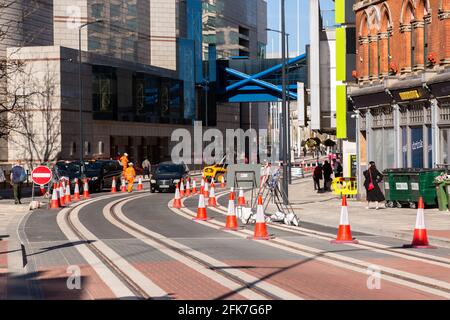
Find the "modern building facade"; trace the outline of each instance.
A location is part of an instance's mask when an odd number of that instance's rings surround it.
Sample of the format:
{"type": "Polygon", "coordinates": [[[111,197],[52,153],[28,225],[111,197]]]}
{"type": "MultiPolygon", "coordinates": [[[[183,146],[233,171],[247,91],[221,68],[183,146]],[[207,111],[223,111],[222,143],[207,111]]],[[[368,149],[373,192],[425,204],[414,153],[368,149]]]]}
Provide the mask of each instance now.
{"type": "Polygon", "coordinates": [[[170,140],[173,130],[181,128],[191,130],[195,120],[202,120],[211,127],[222,121],[226,127],[232,123],[232,128],[241,126],[241,106],[215,105],[213,100],[209,99],[209,121],[205,121],[206,105],[202,89],[197,86],[214,70],[203,68],[203,60],[210,60],[214,66],[216,57],[240,55],[258,56],[265,44],[266,3],[262,0],[243,1],[159,0],[72,0],[35,0],[19,2],[0,17],[25,18],[0,46],[1,58],[25,62],[23,72],[7,83],[10,93],[22,88],[25,95],[38,90],[47,94],[31,95],[22,101],[24,111],[16,120],[22,126],[12,132],[6,141],[0,142],[0,162],[10,163],[17,159],[34,162],[62,159],[79,159],[80,145],[80,132],[83,132],[84,158],[110,158],[127,151],[133,161],[140,162],[147,156],[153,163],[169,159],[172,144],[170,140]],[[80,127],[79,49],[79,39],[81,44],[82,111],[83,127],[80,127]],[[212,5],[217,6],[215,22],[201,20],[212,5]],[[96,20],[100,22],[83,27],[79,38],[79,26],[96,20]],[[215,41],[206,34],[214,25],[215,41]],[[202,48],[214,48],[212,53],[205,51],[203,56],[202,48]],[[33,146],[29,145],[30,137],[34,137],[33,146]],[[26,34],[31,39],[23,39],[26,34]]]}
{"type": "Polygon", "coordinates": [[[349,98],[359,117],[357,132],[359,149],[359,172],[366,168],[369,161],[375,161],[380,169],[409,167],[414,168],[430,168],[445,164],[450,164],[450,120],[449,116],[450,112],[450,2],[437,0],[413,0],[395,1],[356,1],[353,8],[356,14],[357,40],[356,68],[353,75],[357,83],[349,87],[349,98]]]}

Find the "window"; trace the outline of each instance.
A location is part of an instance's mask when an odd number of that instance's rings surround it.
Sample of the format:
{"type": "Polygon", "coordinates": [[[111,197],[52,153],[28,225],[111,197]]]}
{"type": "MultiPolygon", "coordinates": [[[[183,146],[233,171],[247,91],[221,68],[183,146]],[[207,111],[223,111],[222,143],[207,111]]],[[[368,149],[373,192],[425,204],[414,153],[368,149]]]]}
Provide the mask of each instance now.
{"type": "Polygon", "coordinates": [[[77,151],[76,147],[77,148],[76,144],[75,142],[71,142],[70,147],[70,156],[74,156],[76,153],[77,151]]]}
{"type": "Polygon", "coordinates": [[[412,167],[415,168],[423,168],[424,166],[424,149],[423,128],[421,127],[412,127],[411,130],[411,141],[412,163],[412,167]]]}
{"type": "Polygon", "coordinates": [[[84,154],[87,155],[91,154],[91,145],[89,141],[85,141],[84,144],[84,154]]]}
{"type": "Polygon", "coordinates": [[[100,155],[104,154],[104,142],[100,141],[98,143],[98,152],[100,155]]]}

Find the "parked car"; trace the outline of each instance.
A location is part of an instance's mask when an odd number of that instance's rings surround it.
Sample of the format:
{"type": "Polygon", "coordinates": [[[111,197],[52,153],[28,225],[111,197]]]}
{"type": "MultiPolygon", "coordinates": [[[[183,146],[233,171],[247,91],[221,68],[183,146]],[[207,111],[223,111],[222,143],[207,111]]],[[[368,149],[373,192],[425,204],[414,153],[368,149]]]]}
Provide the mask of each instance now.
{"type": "Polygon", "coordinates": [[[152,194],[156,191],[162,192],[163,191],[174,192],[176,188],[176,184],[181,182],[180,181],[189,177],[189,170],[187,166],[183,164],[177,164],[170,162],[164,162],[159,164],[155,170],[151,180],[151,186],[150,190],[152,194]]]}
{"type": "Polygon", "coordinates": [[[88,180],[89,186],[89,190],[93,192],[100,192],[106,188],[111,188],[113,179],[115,176],[117,187],[119,189],[121,180],[122,174],[123,169],[119,162],[115,160],[96,160],[98,161],[87,162],[85,166],[85,173],[88,180]]]}
{"type": "Polygon", "coordinates": [[[79,184],[80,192],[82,191],[83,185],[82,181],[83,177],[81,169],[81,161],[59,161],[53,166],[52,170],[53,176],[53,180],[49,189],[52,190],[54,182],[57,182],[64,178],[65,179],[70,181],[71,190],[74,190],[75,183],[75,179],[78,179],[79,184]]]}

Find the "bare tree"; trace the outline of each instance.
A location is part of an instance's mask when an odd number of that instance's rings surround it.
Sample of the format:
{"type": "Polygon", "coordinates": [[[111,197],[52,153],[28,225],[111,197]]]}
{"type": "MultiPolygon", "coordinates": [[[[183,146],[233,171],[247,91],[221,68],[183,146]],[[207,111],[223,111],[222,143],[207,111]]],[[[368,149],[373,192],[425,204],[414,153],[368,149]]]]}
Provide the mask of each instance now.
{"type": "Polygon", "coordinates": [[[10,131],[16,124],[10,122],[8,115],[15,112],[20,102],[31,95],[24,96],[21,89],[17,87],[15,90],[8,88],[8,82],[19,76],[23,75],[24,71],[24,62],[18,59],[11,59],[11,56],[18,52],[21,48],[34,41],[35,37],[44,31],[37,28],[32,32],[28,32],[25,36],[23,28],[24,21],[35,13],[41,6],[41,0],[0,0],[0,138],[6,138],[10,131]],[[8,57],[7,47],[12,44],[15,48],[8,57]],[[12,16],[11,12],[17,12],[18,14],[12,16]]]}
{"type": "Polygon", "coordinates": [[[34,163],[52,162],[58,159],[61,134],[60,125],[60,110],[52,108],[57,97],[56,92],[58,84],[58,74],[56,70],[53,70],[51,65],[47,62],[44,73],[41,69],[37,77],[32,68],[27,68],[26,75],[19,86],[23,88],[22,99],[18,101],[14,113],[10,113],[9,121],[15,125],[10,128],[11,133],[9,138],[11,142],[18,146],[21,151],[20,158],[25,159],[32,168],[34,163]]]}

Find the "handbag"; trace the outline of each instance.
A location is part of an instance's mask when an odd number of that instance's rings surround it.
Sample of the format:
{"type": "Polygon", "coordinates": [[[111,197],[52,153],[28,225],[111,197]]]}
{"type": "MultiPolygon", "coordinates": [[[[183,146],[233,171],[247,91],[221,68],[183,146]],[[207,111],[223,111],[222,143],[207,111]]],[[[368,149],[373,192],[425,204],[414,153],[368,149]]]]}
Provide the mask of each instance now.
{"type": "Polygon", "coordinates": [[[369,168],[370,182],[368,186],[368,191],[371,191],[375,189],[375,185],[373,183],[372,175],[370,170],[369,168]]]}

